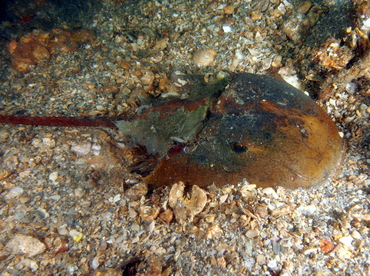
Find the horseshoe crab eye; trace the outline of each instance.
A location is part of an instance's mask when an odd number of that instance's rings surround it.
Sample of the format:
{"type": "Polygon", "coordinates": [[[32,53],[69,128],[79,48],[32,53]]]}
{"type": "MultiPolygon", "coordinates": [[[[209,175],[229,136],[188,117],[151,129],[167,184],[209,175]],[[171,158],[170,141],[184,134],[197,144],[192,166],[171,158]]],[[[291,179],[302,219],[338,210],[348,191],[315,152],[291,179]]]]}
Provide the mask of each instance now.
{"type": "Polygon", "coordinates": [[[230,144],[231,148],[234,152],[238,154],[246,152],[248,149],[248,147],[240,143],[236,142],[231,142],[230,144]]]}

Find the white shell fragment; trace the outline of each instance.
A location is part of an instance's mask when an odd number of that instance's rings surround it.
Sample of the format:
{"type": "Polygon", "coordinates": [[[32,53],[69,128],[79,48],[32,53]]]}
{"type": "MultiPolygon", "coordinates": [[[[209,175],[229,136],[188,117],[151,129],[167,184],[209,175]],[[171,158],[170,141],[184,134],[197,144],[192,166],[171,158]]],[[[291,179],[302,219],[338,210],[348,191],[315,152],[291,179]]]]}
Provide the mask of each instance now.
{"type": "Polygon", "coordinates": [[[45,244],[41,242],[37,239],[31,236],[21,234],[17,234],[6,244],[5,249],[5,250],[9,250],[11,254],[15,254],[16,255],[20,254],[24,254],[28,256],[28,257],[32,257],[42,253],[44,252],[46,248],[45,244]]]}

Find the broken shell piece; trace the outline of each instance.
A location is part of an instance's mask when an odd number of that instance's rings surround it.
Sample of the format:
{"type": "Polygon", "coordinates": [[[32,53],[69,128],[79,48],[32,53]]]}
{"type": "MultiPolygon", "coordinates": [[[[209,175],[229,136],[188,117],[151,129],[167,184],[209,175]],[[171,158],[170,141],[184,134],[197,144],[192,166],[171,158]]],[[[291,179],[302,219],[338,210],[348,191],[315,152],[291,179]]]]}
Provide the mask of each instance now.
{"type": "Polygon", "coordinates": [[[170,207],[174,210],[175,217],[178,222],[183,223],[188,217],[191,221],[195,215],[199,214],[204,208],[207,202],[207,196],[204,190],[195,185],[192,188],[191,194],[190,198],[185,197],[184,194],[185,185],[182,181],[178,183],[175,183],[172,187],[170,191],[169,198],[169,203],[170,207]]]}

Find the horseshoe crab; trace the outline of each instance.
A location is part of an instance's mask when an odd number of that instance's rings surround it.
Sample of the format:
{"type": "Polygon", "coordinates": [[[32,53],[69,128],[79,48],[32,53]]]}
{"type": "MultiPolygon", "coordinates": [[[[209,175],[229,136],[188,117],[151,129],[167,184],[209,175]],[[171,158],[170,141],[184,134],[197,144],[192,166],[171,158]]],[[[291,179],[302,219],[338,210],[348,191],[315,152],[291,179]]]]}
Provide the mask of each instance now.
{"type": "Polygon", "coordinates": [[[207,186],[213,184],[217,185],[236,184],[246,179],[250,183],[263,187],[280,185],[287,188],[308,187],[325,182],[336,170],[343,154],[343,142],[334,123],[320,106],[305,94],[283,81],[266,76],[242,73],[235,75],[227,84],[216,87],[210,93],[191,101],[179,100],[150,108],[132,121],[116,121],[117,126],[134,140],[134,144],[144,146],[150,155],[157,155],[158,163],[151,167],[141,160],[135,170],[143,175],[143,180],[154,186],[171,185],[176,182],[181,181],[189,185],[207,186]]]}
{"type": "Polygon", "coordinates": [[[240,73],[210,85],[205,85],[197,89],[189,99],[171,100],[141,109],[135,116],[121,120],[110,118],[84,119],[59,117],[49,118],[40,118],[0,116],[0,123],[16,123],[45,125],[117,127],[130,138],[128,144],[137,154],[138,158],[131,167],[132,171],[140,174],[145,182],[154,186],[169,185],[181,181],[188,185],[196,185],[203,187],[214,184],[219,186],[229,184],[236,184],[245,180],[263,187],[280,185],[287,188],[308,187],[324,183],[334,174],[338,167],[344,150],[342,140],[334,123],[321,107],[303,93],[285,82],[271,77],[245,73],[240,73]]]}

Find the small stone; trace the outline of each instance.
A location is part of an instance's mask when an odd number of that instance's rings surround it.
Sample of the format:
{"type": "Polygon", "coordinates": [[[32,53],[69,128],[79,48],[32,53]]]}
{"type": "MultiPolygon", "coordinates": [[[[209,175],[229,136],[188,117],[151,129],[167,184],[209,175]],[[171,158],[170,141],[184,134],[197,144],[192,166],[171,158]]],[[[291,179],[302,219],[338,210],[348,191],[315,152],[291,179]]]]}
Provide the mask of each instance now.
{"type": "Polygon", "coordinates": [[[19,254],[24,254],[28,256],[28,257],[32,257],[42,253],[44,252],[46,248],[45,244],[44,244],[34,237],[21,234],[17,234],[6,244],[5,249],[5,250],[9,250],[12,254],[18,255],[19,254]]]}
{"type": "Polygon", "coordinates": [[[130,200],[134,201],[139,199],[143,196],[145,196],[148,192],[148,187],[146,183],[142,182],[141,182],[137,184],[136,184],[130,188],[125,192],[125,196],[129,198],[130,200]]]}
{"type": "Polygon", "coordinates": [[[8,169],[13,170],[17,169],[17,168],[19,164],[19,159],[17,155],[11,155],[4,158],[4,163],[3,163],[8,169]]]}
{"type": "Polygon", "coordinates": [[[273,188],[269,187],[265,188],[261,191],[266,195],[271,196],[275,199],[279,198],[279,197],[273,188]]]}
{"type": "Polygon", "coordinates": [[[10,134],[6,129],[2,129],[1,131],[0,129],[0,143],[2,143],[6,142],[6,141],[10,135],[10,134]]]}
{"type": "Polygon", "coordinates": [[[363,238],[360,233],[356,230],[354,231],[353,231],[351,235],[354,239],[360,240],[364,239],[363,238]]]}
{"type": "Polygon", "coordinates": [[[141,78],[141,82],[145,85],[151,86],[154,80],[155,76],[153,72],[151,71],[145,71],[145,72],[141,78]]]}
{"type": "Polygon", "coordinates": [[[204,67],[210,65],[213,61],[216,56],[217,56],[217,52],[213,49],[207,49],[203,50],[200,50],[195,53],[193,57],[194,64],[195,64],[199,67],[204,67]]]}
{"type": "Polygon", "coordinates": [[[56,145],[56,143],[54,139],[48,138],[44,138],[42,139],[43,145],[44,146],[50,148],[54,148],[56,145]]]}
{"type": "Polygon", "coordinates": [[[43,60],[48,59],[50,58],[50,54],[48,50],[44,47],[40,46],[37,46],[33,52],[33,54],[34,58],[38,61],[42,61],[43,60]]]}
{"type": "Polygon", "coordinates": [[[95,270],[99,267],[100,263],[100,261],[99,256],[95,256],[97,257],[94,257],[91,263],[91,267],[94,271],[95,270]]]}
{"type": "Polygon", "coordinates": [[[257,21],[262,19],[263,15],[260,11],[252,11],[251,14],[251,20],[253,21],[257,21]]]}
{"type": "Polygon", "coordinates": [[[156,46],[155,44],[154,49],[159,50],[165,50],[163,49],[167,48],[168,42],[169,42],[169,38],[163,38],[156,42],[156,46]]]}
{"type": "Polygon", "coordinates": [[[119,64],[120,67],[128,71],[130,68],[131,70],[131,65],[129,61],[121,61],[119,64]]]}
{"type": "Polygon", "coordinates": [[[29,198],[31,197],[22,196],[19,198],[19,202],[23,204],[29,203],[31,199],[29,198]]]}
{"type": "Polygon", "coordinates": [[[207,233],[206,237],[209,239],[211,239],[219,237],[223,232],[223,231],[220,226],[216,224],[217,225],[213,225],[207,229],[207,233]]]}
{"type": "Polygon", "coordinates": [[[228,25],[223,25],[223,27],[222,28],[225,33],[231,32],[232,30],[232,28],[228,25]]]}
{"type": "Polygon", "coordinates": [[[276,268],[277,266],[277,261],[276,260],[272,260],[268,262],[267,266],[272,269],[276,268]]]}
{"type": "Polygon", "coordinates": [[[309,1],[305,1],[301,3],[300,3],[297,9],[298,12],[304,14],[305,14],[309,11],[312,6],[312,3],[309,1]]]}
{"type": "Polygon", "coordinates": [[[49,198],[53,200],[58,201],[61,199],[61,196],[56,194],[57,195],[53,195],[49,197],[49,198]]]}
{"type": "Polygon", "coordinates": [[[259,254],[257,257],[257,263],[261,264],[265,264],[266,263],[266,259],[265,255],[259,254]]]}
{"type": "Polygon", "coordinates": [[[73,144],[71,148],[71,150],[75,152],[77,155],[82,156],[87,155],[90,151],[92,146],[91,143],[87,142],[83,144],[73,144]]]}
{"type": "Polygon", "coordinates": [[[31,143],[31,145],[37,148],[42,146],[42,140],[39,138],[34,138],[31,143]]]}
{"type": "Polygon", "coordinates": [[[68,235],[69,232],[68,231],[65,227],[60,227],[57,229],[59,234],[63,236],[68,235]]]}
{"type": "Polygon", "coordinates": [[[13,187],[13,188],[9,190],[9,192],[5,195],[5,199],[7,200],[14,199],[20,197],[23,193],[24,192],[23,188],[19,187],[13,187]]]}
{"type": "Polygon", "coordinates": [[[187,205],[190,210],[191,214],[194,215],[199,214],[204,208],[207,202],[207,196],[204,190],[200,188],[196,185],[195,184],[192,188],[192,191],[190,200],[187,205]]]}
{"type": "Polygon", "coordinates": [[[13,173],[9,170],[7,170],[1,169],[0,172],[0,180],[6,179],[8,177],[13,173]]]}
{"type": "Polygon", "coordinates": [[[93,90],[96,86],[96,84],[92,83],[85,83],[81,85],[87,90],[93,90]]]}
{"type": "Polygon", "coordinates": [[[121,199],[121,194],[118,194],[113,197],[110,197],[109,200],[110,203],[116,203],[120,201],[121,199]]]}
{"type": "Polygon", "coordinates": [[[94,272],[93,276],[120,276],[122,275],[122,271],[116,270],[111,268],[109,269],[100,270],[95,272],[94,272]]]}
{"type": "Polygon", "coordinates": [[[78,269],[77,265],[73,263],[70,263],[65,266],[65,270],[67,273],[72,275],[75,274],[75,273],[78,269]]]}
{"type": "Polygon", "coordinates": [[[176,206],[177,202],[182,199],[184,191],[185,185],[181,182],[179,183],[175,183],[172,187],[170,191],[169,198],[169,205],[172,207],[176,206]]]}
{"type": "Polygon", "coordinates": [[[297,43],[305,39],[305,38],[310,27],[307,16],[301,13],[295,13],[291,15],[283,22],[282,26],[281,24],[281,29],[287,36],[290,39],[294,42],[297,43]]]}
{"type": "MultiPolygon", "coordinates": [[[[323,45],[323,46],[313,53],[313,59],[320,61],[321,65],[326,68],[330,70],[340,70],[346,67],[349,62],[351,61],[354,56],[354,54],[350,48],[344,45],[342,46],[340,40],[329,38],[323,45]]],[[[348,92],[352,91],[356,88],[356,84],[350,84],[348,92]]]]}
{"type": "Polygon", "coordinates": [[[224,12],[226,15],[230,15],[234,13],[234,8],[231,6],[227,6],[224,8],[224,12]]]}
{"type": "Polygon", "coordinates": [[[246,237],[251,238],[251,239],[257,237],[259,235],[259,231],[256,229],[250,229],[252,230],[248,230],[246,233],[246,237]]]}
{"type": "Polygon", "coordinates": [[[278,68],[282,67],[282,56],[280,55],[278,55],[274,57],[271,64],[272,67],[276,67],[278,68]]]}
{"type": "Polygon", "coordinates": [[[85,191],[84,189],[80,187],[81,188],[76,188],[74,191],[74,193],[76,196],[81,198],[82,197],[85,195],[85,191]]]}
{"type": "Polygon", "coordinates": [[[350,236],[346,236],[341,238],[340,237],[339,242],[343,244],[349,248],[353,248],[352,247],[353,238],[350,236]]]}
{"type": "Polygon", "coordinates": [[[225,201],[226,203],[226,201],[229,196],[228,194],[223,194],[225,195],[220,196],[220,204],[223,204],[225,201]]]}
{"type": "Polygon", "coordinates": [[[166,223],[170,223],[173,219],[173,211],[169,208],[164,211],[165,212],[160,213],[159,218],[166,222],[166,223]]]}
{"type": "Polygon", "coordinates": [[[302,212],[302,213],[306,215],[310,215],[314,214],[317,209],[317,207],[313,204],[309,204],[311,205],[303,206],[299,207],[298,210],[302,212]]]}
{"type": "Polygon", "coordinates": [[[152,222],[154,220],[158,217],[160,210],[160,208],[159,207],[155,207],[141,206],[140,208],[140,212],[139,216],[146,221],[152,222]]]}
{"type": "Polygon", "coordinates": [[[36,261],[32,260],[28,258],[26,258],[22,260],[21,263],[31,270],[34,271],[38,270],[39,267],[36,261]]]}
{"type": "Polygon", "coordinates": [[[80,232],[74,229],[73,228],[70,232],[69,230],[69,235],[72,237],[75,242],[77,242],[81,241],[81,240],[83,237],[84,236],[83,233],[80,232]]]}
{"type": "Polygon", "coordinates": [[[50,173],[49,178],[49,180],[53,181],[51,182],[56,182],[57,178],[58,180],[59,174],[57,171],[53,171],[55,172],[50,173]]]}

